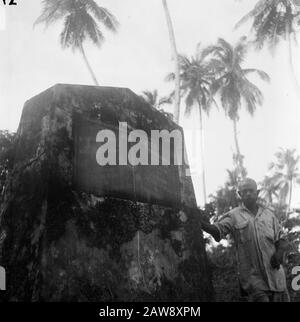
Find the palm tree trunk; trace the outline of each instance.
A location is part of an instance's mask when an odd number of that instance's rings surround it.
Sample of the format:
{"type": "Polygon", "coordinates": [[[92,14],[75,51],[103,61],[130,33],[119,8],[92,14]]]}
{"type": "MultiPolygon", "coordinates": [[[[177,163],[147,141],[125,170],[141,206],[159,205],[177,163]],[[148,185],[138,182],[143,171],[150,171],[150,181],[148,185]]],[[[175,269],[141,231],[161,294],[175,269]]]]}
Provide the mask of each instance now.
{"type": "Polygon", "coordinates": [[[166,0],[162,0],[163,5],[169,32],[169,35],[173,56],[175,63],[175,97],[174,116],[174,120],[178,125],[179,123],[180,109],[180,76],[179,59],[176,46],[176,43],[174,31],[171,18],[166,0]]]}
{"type": "Polygon", "coordinates": [[[200,123],[200,127],[201,143],[200,147],[201,151],[200,150],[201,156],[201,165],[202,163],[201,176],[202,184],[203,198],[204,206],[207,202],[206,183],[205,168],[204,149],[204,145],[203,126],[203,121],[201,103],[199,99],[198,101],[199,111],[200,123]]]}
{"type": "Polygon", "coordinates": [[[296,75],[295,70],[293,63],[292,46],[291,34],[289,31],[288,26],[286,26],[286,37],[288,45],[289,63],[290,68],[292,76],[294,87],[299,99],[300,99],[300,86],[296,75]]]}
{"type": "Polygon", "coordinates": [[[238,173],[243,179],[243,165],[242,156],[240,150],[238,139],[237,128],[237,120],[235,119],[233,119],[234,138],[234,139],[236,150],[236,157],[237,163],[238,173]]]}
{"type": "Polygon", "coordinates": [[[289,212],[291,207],[292,191],[293,180],[290,180],[289,185],[289,199],[288,206],[286,211],[285,220],[285,224],[287,221],[289,216],[289,212]]]}
{"type": "Polygon", "coordinates": [[[99,86],[99,84],[95,75],[89,63],[87,58],[82,44],[80,46],[80,50],[86,65],[89,71],[96,86],[99,86]]]}
{"type": "Polygon", "coordinates": [[[240,154],[240,150],[238,141],[237,128],[237,123],[236,119],[233,120],[234,130],[234,139],[236,148],[236,152],[239,156],[240,154]]]}

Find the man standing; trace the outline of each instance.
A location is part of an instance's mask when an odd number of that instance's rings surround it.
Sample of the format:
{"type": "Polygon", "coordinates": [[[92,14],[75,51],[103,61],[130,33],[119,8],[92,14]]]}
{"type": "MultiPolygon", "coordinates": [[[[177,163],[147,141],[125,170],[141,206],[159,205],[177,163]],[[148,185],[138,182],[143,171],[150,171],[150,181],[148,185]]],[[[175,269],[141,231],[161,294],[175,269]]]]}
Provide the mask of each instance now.
{"type": "Polygon", "coordinates": [[[219,241],[228,234],[232,235],[237,250],[239,279],[241,287],[247,294],[250,300],[258,302],[276,302],[289,301],[289,298],[286,285],[286,277],[282,265],[284,253],[287,248],[287,243],[282,237],[282,229],[275,215],[269,208],[259,205],[257,201],[259,192],[255,181],[248,178],[239,183],[238,192],[242,202],[241,206],[235,208],[224,215],[216,224],[212,225],[206,222],[202,221],[202,229],[213,236],[216,241],[219,241]]]}

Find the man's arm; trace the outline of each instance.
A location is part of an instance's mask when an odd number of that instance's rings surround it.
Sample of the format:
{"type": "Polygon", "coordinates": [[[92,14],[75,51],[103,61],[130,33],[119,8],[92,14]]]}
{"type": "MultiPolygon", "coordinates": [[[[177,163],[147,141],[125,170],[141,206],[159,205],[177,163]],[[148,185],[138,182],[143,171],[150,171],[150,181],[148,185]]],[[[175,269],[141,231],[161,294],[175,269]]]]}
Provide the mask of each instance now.
{"type": "Polygon", "coordinates": [[[274,215],[274,222],[275,244],[275,252],[271,258],[270,265],[271,263],[272,268],[277,269],[279,269],[281,264],[283,264],[284,260],[285,253],[291,250],[291,245],[288,241],[284,236],[284,234],[282,226],[276,217],[274,215]]]}
{"type": "Polygon", "coordinates": [[[220,232],[216,225],[211,224],[205,221],[201,218],[201,226],[203,230],[209,234],[214,238],[216,242],[219,242],[221,239],[220,232]]]}
{"type": "Polygon", "coordinates": [[[279,239],[275,244],[276,250],[272,257],[271,258],[271,264],[272,268],[277,269],[279,269],[281,264],[283,263],[284,255],[290,248],[290,245],[288,241],[284,239],[279,239]]]}
{"type": "MultiPolygon", "coordinates": [[[[187,211],[191,211],[196,212],[199,217],[201,225],[202,230],[209,234],[213,237],[216,242],[219,242],[222,238],[221,239],[221,235],[223,232],[223,236],[227,234],[227,230],[230,230],[231,224],[231,220],[228,216],[225,220],[221,221],[225,229],[222,230],[225,230],[221,233],[220,228],[213,224],[210,224],[208,217],[206,216],[198,209],[185,207],[184,209],[187,211]],[[226,226],[228,229],[225,228],[226,226]]],[[[220,222],[217,223],[220,224],[220,222]]]]}

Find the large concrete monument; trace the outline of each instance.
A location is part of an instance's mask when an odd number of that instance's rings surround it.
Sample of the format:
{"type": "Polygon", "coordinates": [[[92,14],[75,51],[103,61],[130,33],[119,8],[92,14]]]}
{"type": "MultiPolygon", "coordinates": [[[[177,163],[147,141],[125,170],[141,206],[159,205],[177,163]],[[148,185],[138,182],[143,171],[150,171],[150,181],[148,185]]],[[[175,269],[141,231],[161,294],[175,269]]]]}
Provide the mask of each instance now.
{"type": "Polygon", "coordinates": [[[184,144],[182,129],[131,91],[127,89],[72,85],[56,85],[26,102],[23,111],[17,135],[17,143],[13,171],[6,185],[4,201],[1,207],[0,220],[0,265],[6,269],[6,285],[5,300],[12,301],[208,301],[213,299],[212,287],[199,219],[195,213],[184,209],[196,207],[194,191],[187,164],[178,162],[182,159],[180,153],[184,144]],[[170,158],[163,146],[157,147],[157,143],[165,141],[167,148],[169,133],[177,133],[179,142],[174,138],[169,140],[170,158]],[[157,134],[165,136],[157,142],[157,134]]]}

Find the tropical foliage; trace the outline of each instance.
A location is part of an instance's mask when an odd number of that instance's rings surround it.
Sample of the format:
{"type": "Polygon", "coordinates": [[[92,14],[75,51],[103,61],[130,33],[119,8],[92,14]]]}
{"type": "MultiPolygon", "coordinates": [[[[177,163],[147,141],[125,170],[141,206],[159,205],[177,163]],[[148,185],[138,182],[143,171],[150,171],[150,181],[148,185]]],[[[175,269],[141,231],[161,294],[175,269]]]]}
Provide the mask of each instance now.
{"type": "Polygon", "coordinates": [[[236,149],[236,157],[238,164],[239,176],[242,177],[243,159],[239,146],[237,125],[241,108],[244,107],[247,112],[253,116],[256,109],[257,105],[262,105],[263,101],[263,94],[259,88],[249,80],[247,76],[254,73],[260,77],[263,81],[270,81],[268,74],[261,70],[251,68],[251,69],[241,67],[247,53],[248,45],[246,37],[242,37],[234,47],[221,37],[216,44],[205,49],[205,55],[211,55],[219,62],[218,67],[215,72],[216,74],[212,87],[212,94],[219,94],[221,102],[226,114],[233,121],[234,138],[236,149]]]}
{"type": "Polygon", "coordinates": [[[0,130],[0,202],[1,204],[2,197],[2,193],[5,185],[6,179],[11,169],[12,169],[14,156],[14,144],[16,135],[6,130],[0,130]]]}
{"type": "Polygon", "coordinates": [[[262,189],[263,195],[267,198],[269,202],[277,201],[280,207],[286,209],[284,220],[286,221],[288,219],[288,215],[291,210],[291,205],[293,190],[294,186],[300,184],[300,171],[299,167],[300,155],[297,154],[295,149],[280,149],[275,155],[276,160],[270,164],[269,168],[270,172],[269,176],[266,176],[264,180],[262,185],[262,189]],[[276,198],[274,201],[274,197],[276,198]]]}
{"type": "MultiPolygon", "coordinates": [[[[206,187],[204,159],[203,120],[203,111],[208,115],[213,104],[216,104],[211,91],[211,87],[214,81],[215,71],[218,63],[215,59],[207,60],[205,51],[200,49],[200,46],[197,46],[197,50],[195,56],[190,58],[182,55],[179,56],[180,68],[180,94],[184,99],[186,107],[185,112],[186,115],[190,115],[192,109],[198,107],[201,141],[201,147],[200,145],[202,161],[202,184],[204,199],[204,203],[206,203],[206,187]]],[[[174,80],[175,76],[173,72],[167,76],[167,80],[174,80]]]]}
{"type": "Polygon", "coordinates": [[[160,97],[157,90],[156,89],[152,91],[143,91],[142,95],[145,100],[152,106],[156,109],[160,110],[163,105],[172,103],[172,98],[170,97],[160,97]]]}
{"type": "MultiPolygon", "coordinates": [[[[232,242],[229,238],[227,245],[220,244],[216,245],[212,244],[211,239],[206,238],[209,262],[212,272],[214,288],[215,288],[217,301],[245,301],[244,294],[238,283],[237,274],[237,266],[234,247],[232,242]]],[[[286,204],[280,204],[278,196],[281,194],[282,183],[287,180],[277,182],[273,177],[266,176],[262,184],[260,195],[261,203],[266,196],[271,196],[273,204],[268,206],[273,207],[275,214],[284,226],[286,237],[290,243],[290,248],[285,260],[285,264],[287,275],[287,284],[290,296],[292,301],[300,301],[299,292],[298,293],[291,288],[291,282],[294,277],[291,273],[293,267],[299,265],[300,257],[300,214],[286,217],[286,204]]],[[[210,196],[211,201],[202,212],[202,216],[208,219],[212,223],[218,220],[219,216],[236,207],[239,203],[239,199],[236,190],[238,180],[236,165],[232,170],[227,170],[228,174],[228,178],[223,186],[218,189],[215,194],[210,196]]],[[[283,174],[289,172],[291,177],[295,178],[298,171],[295,163],[298,157],[294,150],[280,150],[276,155],[278,160],[271,165],[271,169],[276,169],[282,173],[281,179],[288,178],[283,174]],[[288,167],[293,171],[286,171],[288,167]]],[[[243,170],[247,173],[246,169],[243,170]]]]}
{"type": "Polygon", "coordinates": [[[210,197],[214,205],[216,212],[217,217],[213,219],[217,219],[218,216],[223,214],[231,210],[239,205],[239,198],[237,192],[237,188],[239,179],[239,170],[236,168],[232,170],[227,170],[228,176],[228,178],[223,187],[221,187],[212,195],[210,197]]]}
{"type": "Polygon", "coordinates": [[[79,50],[81,53],[95,84],[99,85],[96,77],[87,59],[83,44],[86,40],[90,40],[99,47],[103,42],[105,38],[103,33],[99,26],[99,23],[112,32],[116,32],[118,25],[117,18],[105,8],[101,7],[93,0],[43,0],[43,11],[39,18],[37,19],[35,24],[43,23],[48,26],[58,21],[63,20],[63,29],[60,35],[60,41],[62,48],[72,48],[73,51],[79,50]]]}
{"type": "Polygon", "coordinates": [[[142,96],[142,98],[146,100],[146,102],[156,109],[158,110],[171,120],[173,120],[173,114],[167,112],[161,107],[167,104],[171,104],[172,103],[172,99],[170,96],[166,97],[167,96],[161,97],[160,97],[157,90],[156,89],[152,91],[143,91],[142,96]]]}
{"type": "Polygon", "coordinates": [[[174,103],[174,120],[177,124],[179,123],[180,113],[180,76],[179,56],[177,50],[175,35],[172,21],[167,2],[166,0],[162,0],[162,4],[164,9],[165,14],[169,32],[170,44],[171,44],[172,54],[175,64],[174,72],[175,78],[174,103]]]}
{"type": "Polygon", "coordinates": [[[267,43],[272,51],[277,46],[280,39],[287,39],[292,35],[296,34],[300,19],[300,7],[295,5],[295,0],[260,0],[253,9],[240,20],[236,25],[237,28],[248,20],[252,20],[252,29],[254,33],[254,42],[257,48],[261,48],[267,43]]]}
{"type": "Polygon", "coordinates": [[[296,91],[300,97],[300,87],[293,67],[292,46],[292,39],[296,44],[296,34],[299,30],[300,22],[300,8],[298,0],[261,0],[257,2],[256,6],[237,23],[236,28],[243,24],[248,20],[252,20],[252,30],[254,34],[254,39],[252,42],[257,49],[262,49],[266,44],[273,53],[281,40],[285,40],[288,42],[289,62],[291,71],[293,78],[296,91]]]}

